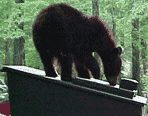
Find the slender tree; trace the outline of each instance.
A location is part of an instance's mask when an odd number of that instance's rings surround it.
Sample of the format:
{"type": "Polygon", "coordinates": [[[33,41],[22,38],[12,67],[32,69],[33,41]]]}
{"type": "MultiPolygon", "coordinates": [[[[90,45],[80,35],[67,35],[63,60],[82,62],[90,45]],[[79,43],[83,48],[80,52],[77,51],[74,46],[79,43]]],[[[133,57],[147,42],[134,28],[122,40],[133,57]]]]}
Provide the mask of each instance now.
{"type": "MultiPolygon", "coordinates": [[[[18,37],[20,38],[15,38],[14,41],[14,49],[13,64],[16,65],[25,65],[25,56],[24,45],[25,41],[24,37],[18,37]]],[[[23,30],[24,24],[24,22],[18,23],[19,22],[15,22],[15,23],[18,27],[19,28],[22,30],[23,30]]],[[[20,17],[24,14],[23,9],[21,7],[19,8],[22,12],[23,13],[19,13],[17,17],[19,18],[20,17]]],[[[24,3],[24,0],[15,0],[15,3],[24,3]]]]}
{"type": "MultiPolygon", "coordinates": [[[[99,4],[98,0],[92,0],[92,15],[95,16],[99,17],[99,4]]],[[[101,68],[101,60],[97,53],[95,51],[94,54],[95,59],[97,59],[99,65],[101,68]]],[[[102,79],[102,78],[103,74],[102,76],[100,72],[100,79],[102,79]]]]}
{"type": "MultiPolygon", "coordinates": [[[[139,50],[139,45],[136,43],[139,43],[139,37],[137,33],[138,33],[139,29],[139,20],[140,19],[137,18],[133,19],[132,24],[133,28],[132,29],[132,39],[133,37],[132,42],[132,78],[136,80],[140,83],[140,70],[139,55],[140,51],[139,50]]],[[[138,90],[138,94],[141,95],[142,95],[141,92],[140,84],[139,83],[138,90]]]]}

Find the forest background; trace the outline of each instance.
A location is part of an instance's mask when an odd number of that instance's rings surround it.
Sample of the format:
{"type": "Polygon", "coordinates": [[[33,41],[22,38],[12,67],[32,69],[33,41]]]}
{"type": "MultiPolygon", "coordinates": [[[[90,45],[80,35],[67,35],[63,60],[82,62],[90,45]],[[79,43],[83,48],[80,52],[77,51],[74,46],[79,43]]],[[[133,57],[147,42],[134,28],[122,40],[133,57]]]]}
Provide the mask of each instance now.
{"type": "MultiPolygon", "coordinates": [[[[120,83],[121,77],[130,78],[137,80],[140,84],[139,83],[138,90],[139,90],[138,94],[141,95],[143,91],[148,91],[148,52],[147,48],[148,44],[148,0],[89,0],[1,0],[0,3],[0,46],[0,68],[4,65],[22,65],[30,67],[37,68],[43,70],[43,66],[33,43],[31,33],[31,27],[34,19],[41,9],[51,4],[64,2],[81,11],[85,13],[86,15],[91,16],[98,15],[112,30],[113,34],[116,38],[117,42],[117,46],[121,46],[124,50],[121,56],[122,60],[122,70],[118,78],[118,83],[120,83]]],[[[8,94],[4,93],[7,91],[6,86],[0,86],[1,91],[0,92],[0,99],[8,99],[8,94]]],[[[6,73],[0,73],[0,79],[5,81],[7,83],[6,77],[6,73]]],[[[100,62],[100,66],[102,66],[101,60],[98,55],[94,52],[94,57],[100,62]]],[[[101,68],[101,79],[106,81],[106,79],[103,73],[103,68],[101,68]]],[[[73,71],[73,76],[77,76],[74,69],[73,71]]],[[[60,70],[56,64],[59,72],[60,70]]]]}

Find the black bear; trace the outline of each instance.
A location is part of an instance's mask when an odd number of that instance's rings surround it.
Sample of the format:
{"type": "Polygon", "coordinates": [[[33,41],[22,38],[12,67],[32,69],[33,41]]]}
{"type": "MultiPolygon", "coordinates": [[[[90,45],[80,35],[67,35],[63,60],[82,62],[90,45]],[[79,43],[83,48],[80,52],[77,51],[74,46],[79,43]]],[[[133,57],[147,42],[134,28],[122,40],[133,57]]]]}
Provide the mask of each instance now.
{"type": "Polygon", "coordinates": [[[100,56],[102,60],[104,68],[104,73],[110,85],[116,85],[117,77],[121,69],[121,61],[120,57],[122,50],[120,47],[116,48],[110,31],[103,23],[99,18],[95,17],[88,17],[81,12],[74,8],[66,4],[63,3],[51,5],[40,11],[35,20],[32,26],[32,30],[33,40],[36,48],[41,58],[45,70],[46,76],[52,77],[56,77],[57,75],[54,69],[53,62],[56,57],[61,65],[61,79],[67,81],[72,81],[72,64],[74,61],[76,69],[80,78],[86,78],[90,79],[89,70],[90,70],[92,74],[95,79],[100,79],[100,68],[96,59],[92,56],[92,52],[97,52],[100,56]]]}

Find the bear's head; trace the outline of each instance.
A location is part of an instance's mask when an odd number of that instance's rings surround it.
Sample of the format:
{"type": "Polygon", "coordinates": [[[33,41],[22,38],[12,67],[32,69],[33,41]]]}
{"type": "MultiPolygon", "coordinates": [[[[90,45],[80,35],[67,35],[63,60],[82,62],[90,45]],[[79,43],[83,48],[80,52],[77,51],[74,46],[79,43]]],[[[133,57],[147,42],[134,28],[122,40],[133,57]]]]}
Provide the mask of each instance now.
{"type": "Polygon", "coordinates": [[[122,52],[122,51],[121,47],[117,47],[119,48],[114,48],[110,54],[108,54],[105,56],[104,57],[102,60],[104,67],[104,73],[107,79],[110,84],[111,85],[115,86],[116,85],[117,77],[119,74],[121,70],[121,65],[122,65],[120,56],[122,52]]]}

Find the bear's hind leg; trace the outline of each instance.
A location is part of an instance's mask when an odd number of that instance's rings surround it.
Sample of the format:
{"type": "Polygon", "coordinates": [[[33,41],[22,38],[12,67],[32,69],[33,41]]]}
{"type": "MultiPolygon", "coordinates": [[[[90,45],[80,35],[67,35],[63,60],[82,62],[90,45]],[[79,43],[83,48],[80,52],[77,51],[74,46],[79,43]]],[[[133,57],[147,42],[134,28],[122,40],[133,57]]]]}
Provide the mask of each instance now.
{"type": "Polygon", "coordinates": [[[45,50],[43,50],[39,52],[39,54],[41,58],[42,62],[44,66],[44,71],[45,69],[46,76],[51,77],[57,77],[57,75],[54,69],[54,64],[53,66],[54,60],[54,55],[52,54],[48,54],[50,53],[43,51],[45,50]]]}
{"type": "Polygon", "coordinates": [[[90,55],[86,57],[85,58],[85,64],[89,70],[90,70],[92,74],[95,79],[99,79],[100,77],[100,68],[98,63],[96,59],[91,55],[90,55]]]}
{"type": "Polygon", "coordinates": [[[78,76],[82,78],[85,78],[90,79],[88,68],[85,66],[85,63],[84,58],[77,55],[73,55],[75,66],[78,73],[78,76]]]}

